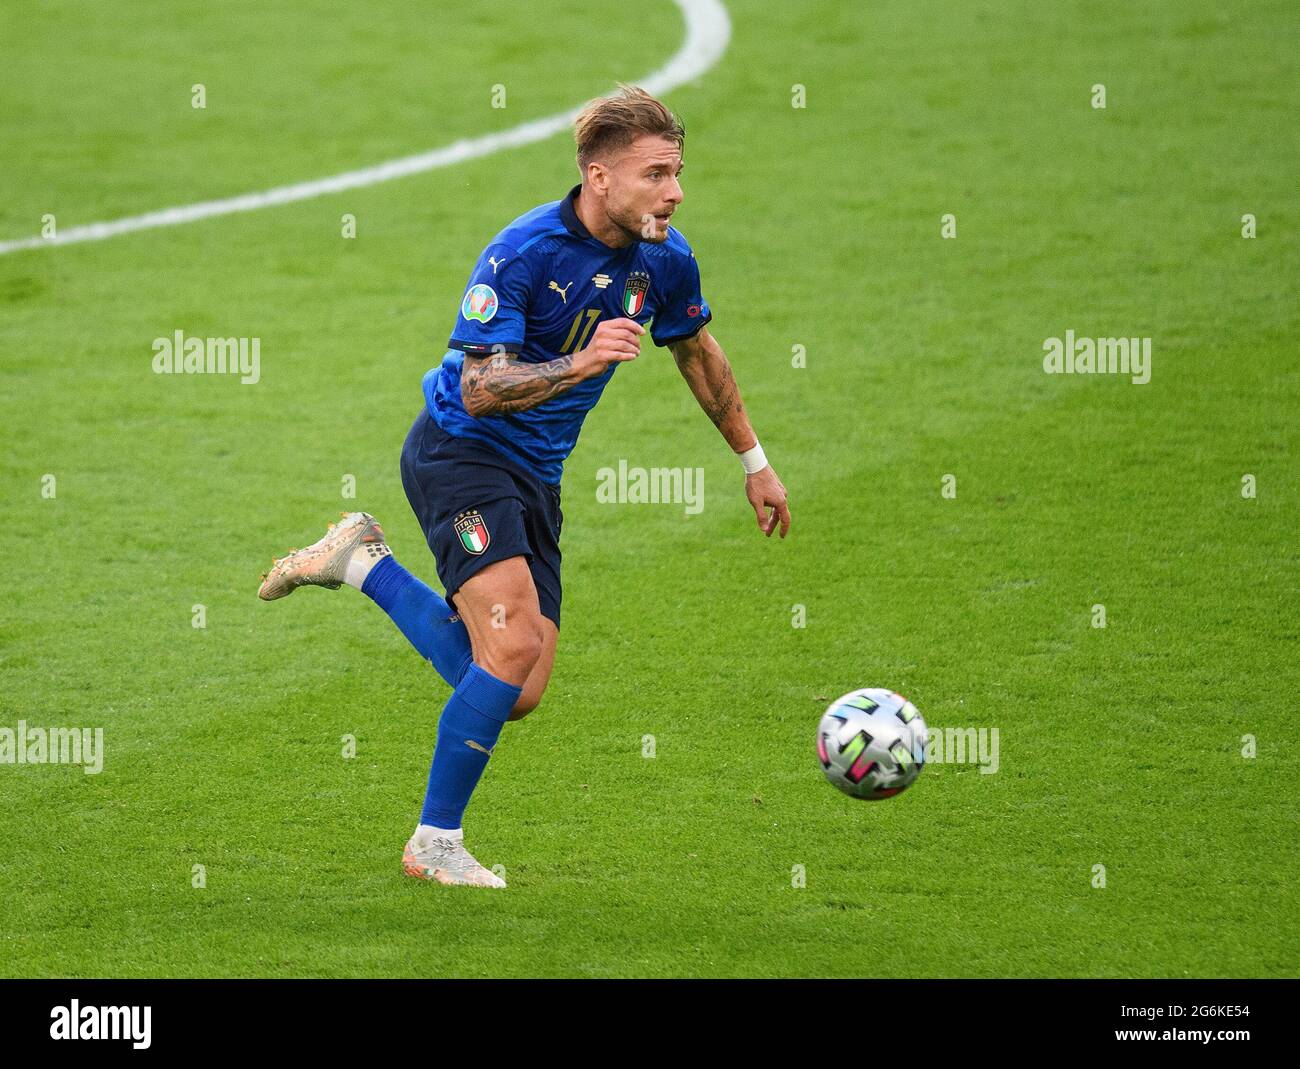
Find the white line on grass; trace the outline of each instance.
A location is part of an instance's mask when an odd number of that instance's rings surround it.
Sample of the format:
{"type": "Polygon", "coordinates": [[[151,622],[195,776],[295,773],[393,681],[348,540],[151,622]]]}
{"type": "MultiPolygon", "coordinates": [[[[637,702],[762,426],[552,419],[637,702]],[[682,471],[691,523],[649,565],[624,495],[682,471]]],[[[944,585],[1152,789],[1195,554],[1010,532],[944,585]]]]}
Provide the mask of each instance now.
{"type": "MultiPolygon", "coordinates": [[[[165,209],[131,217],[67,228],[49,239],[39,236],[0,242],[0,256],[19,250],[100,240],[135,231],[194,222],[198,220],[295,202],[413,175],[543,140],[569,127],[580,110],[580,106],[558,115],[534,120],[505,131],[459,141],[434,150],[323,178],[238,196],[165,209]]],[[[667,64],[637,83],[653,94],[662,94],[707,72],[725,52],[730,34],[729,16],[721,0],[674,0],[686,20],[686,40],[667,64]]]]}

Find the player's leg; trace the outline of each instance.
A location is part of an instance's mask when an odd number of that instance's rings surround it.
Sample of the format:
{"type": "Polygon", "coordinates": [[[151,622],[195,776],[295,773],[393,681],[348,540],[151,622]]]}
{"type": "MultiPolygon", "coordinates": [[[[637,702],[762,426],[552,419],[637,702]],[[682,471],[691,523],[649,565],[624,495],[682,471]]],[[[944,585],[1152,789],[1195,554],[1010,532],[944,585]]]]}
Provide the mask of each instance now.
{"type": "MultiPolygon", "coordinates": [[[[500,498],[484,497],[480,506],[457,505],[450,521],[433,526],[429,540],[438,562],[439,574],[470,634],[475,662],[466,678],[481,671],[519,688],[507,719],[520,719],[537,706],[551,674],[558,637],[561,598],[559,537],[562,525],[559,488],[494,467],[493,474],[474,470],[448,472],[443,485],[471,484],[479,494],[494,486],[500,498]]],[[[478,746],[465,746],[456,732],[470,725],[445,713],[440,721],[424,816],[412,844],[447,834],[437,830],[460,818],[503,725],[493,725],[496,734],[476,740],[478,746]],[[468,767],[473,778],[467,789],[455,766],[468,767]]],[[[417,865],[428,857],[416,854],[417,865]]],[[[412,873],[429,873],[427,866],[412,873]]]]}
{"type": "Polygon", "coordinates": [[[523,686],[521,695],[510,715],[509,720],[514,721],[520,720],[538,707],[553,670],[555,656],[558,640],[558,629],[554,621],[543,616],[541,623],[543,630],[543,637],[541,651],[537,661],[523,686]]]}
{"type": "MultiPolygon", "coordinates": [[[[529,602],[529,627],[535,627],[536,611],[540,610],[542,648],[537,662],[522,685],[522,693],[510,717],[518,720],[537,707],[550,677],[556,650],[561,595],[559,535],[562,522],[559,487],[527,476],[486,445],[449,436],[424,412],[411,429],[402,451],[401,470],[404,489],[438,563],[438,576],[445,589],[456,592],[454,609],[462,611],[461,599],[498,581],[495,570],[487,580],[476,578],[487,566],[516,556],[526,559],[535,589],[537,610],[529,602]]],[[[497,606],[482,622],[488,632],[475,643],[468,633],[456,652],[463,659],[467,652],[509,651],[514,638],[506,626],[504,603],[487,601],[487,607],[497,606]]],[[[524,578],[516,561],[506,588],[523,589],[524,578]]],[[[449,681],[455,686],[467,665],[462,659],[449,681]]],[[[442,610],[440,603],[435,619],[444,619],[453,609],[442,610]]]]}
{"type": "Polygon", "coordinates": [[[444,588],[457,591],[455,609],[394,561],[372,516],[353,513],[316,545],[278,562],[261,593],[268,601],[302,585],[356,585],[376,601],[455,689],[441,715],[422,821],[407,846],[403,865],[409,874],[451,883],[504,886],[504,881],[482,868],[464,849],[460,820],[505,722],[537,707],[554,659],[559,614],[558,489],[534,484],[507,470],[489,450],[448,436],[423,412],[408,436],[402,455],[402,482],[435,556],[444,588]]]}
{"type": "Polygon", "coordinates": [[[458,613],[435,591],[405,569],[390,555],[375,565],[360,587],[390,618],[419,654],[428,661],[448,684],[456,687],[471,663],[472,653],[468,632],[458,613]]]}
{"type": "MultiPolygon", "coordinates": [[[[473,642],[474,659],[442,711],[419,825],[405,849],[403,867],[409,875],[445,882],[504,887],[504,881],[483,869],[463,847],[462,817],[501,734],[542,654],[547,634],[526,557],[514,556],[485,564],[458,585],[453,599],[473,642]]],[[[477,509],[500,542],[522,535],[517,500],[509,499],[477,509]],[[511,516],[520,527],[517,533],[508,529],[511,516]]]]}
{"type": "Polygon", "coordinates": [[[519,720],[538,707],[552,673],[557,645],[562,595],[561,582],[561,556],[559,541],[562,524],[559,487],[535,481],[517,483],[525,501],[524,523],[530,549],[529,568],[537,594],[542,633],[541,653],[528,678],[510,719],[519,720]]]}
{"type": "MultiPolygon", "coordinates": [[[[470,639],[462,621],[442,597],[400,565],[392,555],[378,522],[367,513],[348,514],[315,544],[274,562],[271,572],[264,577],[259,595],[264,601],[282,598],[301,585],[316,585],[336,589],[345,583],[357,587],[381,607],[421,656],[454,688],[471,661],[470,639]]],[[[425,488],[429,484],[436,486],[447,479],[446,462],[439,464],[433,446],[441,435],[423,409],[404,441],[400,465],[403,487],[427,535],[435,518],[425,488]]]]}
{"type": "Polygon", "coordinates": [[[474,663],[503,679],[522,688],[540,659],[545,635],[538,597],[526,557],[514,556],[490,564],[468,577],[455,592],[454,601],[467,627],[472,645],[474,663]]]}
{"type": "Polygon", "coordinates": [[[503,882],[477,865],[464,849],[459,823],[508,719],[536,706],[553,660],[553,627],[559,620],[558,551],[558,489],[532,479],[485,444],[449,436],[430,419],[418,433],[418,443],[403,453],[403,480],[436,561],[439,578],[470,637],[473,659],[439,718],[437,736],[420,824],[408,844],[404,865],[408,874],[450,882],[499,885],[503,882]],[[545,654],[547,670],[536,672],[545,654]]]}
{"type": "Polygon", "coordinates": [[[468,633],[459,618],[442,597],[400,565],[392,555],[379,524],[369,513],[351,513],[329,528],[325,536],[312,545],[279,559],[264,578],[258,595],[264,600],[277,600],[301,586],[312,585],[335,589],[345,584],[361,590],[385,611],[416,650],[454,687],[470,664],[471,651],[468,633]]]}
{"type": "MultiPolygon", "coordinates": [[[[434,591],[408,572],[390,556],[377,563],[361,589],[389,615],[421,656],[430,661],[448,683],[455,687],[473,659],[473,649],[493,647],[489,637],[475,645],[466,623],[458,612],[434,591]]],[[[509,720],[519,720],[538,707],[552,672],[558,640],[558,627],[552,619],[541,616],[541,648],[537,661],[522,685],[522,693],[511,713],[509,720]]],[[[491,619],[499,620],[500,612],[491,619]]]]}

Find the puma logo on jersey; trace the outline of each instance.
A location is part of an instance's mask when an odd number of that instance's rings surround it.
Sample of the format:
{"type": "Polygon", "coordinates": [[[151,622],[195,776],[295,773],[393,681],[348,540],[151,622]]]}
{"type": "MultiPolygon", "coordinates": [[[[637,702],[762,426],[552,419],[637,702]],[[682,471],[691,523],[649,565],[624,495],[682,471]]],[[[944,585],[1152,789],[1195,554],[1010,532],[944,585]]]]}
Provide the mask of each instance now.
{"type": "Polygon", "coordinates": [[[489,257],[489,263],[493,266],[494,276],[500,264],[504,263],[504,260],[498,260],[493,257],[489,257]]]}
{"type": "Polygon", "coordinates": [[[572,281],[562,288],[553,280],[549,282],[549,289],[558,293],[561,297],[563,303],[567,304],[567,290],[573,285],[572,281]]]}

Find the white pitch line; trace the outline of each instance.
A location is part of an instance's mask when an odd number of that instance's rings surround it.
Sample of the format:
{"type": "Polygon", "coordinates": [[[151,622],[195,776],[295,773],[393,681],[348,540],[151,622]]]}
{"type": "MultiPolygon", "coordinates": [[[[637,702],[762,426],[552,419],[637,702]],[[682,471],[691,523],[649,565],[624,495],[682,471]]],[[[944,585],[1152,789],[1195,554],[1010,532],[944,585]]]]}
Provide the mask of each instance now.
{"type": "MultiPolygon", "coordinates": [[[[136,216],[68,228],[49,238],[38,236],[0,242],[0,256],[20,250],[101,240],[136,231],[179,224],[304,200],[413,175],[544,140],[569,127],[581,109],[581,105],[561,114],[534,120],[505,131],[458,141],[434,150],[319,179],[223,199],[164,209],[136,216]]],[[[709,71],[726,50],[731,28],[727,11],[721,0],[674,0],[685,18],[687,35],[681,48],[663,67],[636,83],[652,94],[662,94],[709,71]]]]}

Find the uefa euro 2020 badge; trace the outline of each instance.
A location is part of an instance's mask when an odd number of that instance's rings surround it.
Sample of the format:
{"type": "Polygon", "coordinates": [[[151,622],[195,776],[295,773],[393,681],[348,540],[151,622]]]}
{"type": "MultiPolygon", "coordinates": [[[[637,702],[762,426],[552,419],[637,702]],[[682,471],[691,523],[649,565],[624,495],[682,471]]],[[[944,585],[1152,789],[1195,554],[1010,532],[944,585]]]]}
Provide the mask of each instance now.
{"type": "Polygon", "coordinates": [[[495,315],[498,309],[499,303],[497,295],[492,287],[483,283],[479,283],[470,287],[463,300],[461,311],[463,318],[467,320],[475,320],[485,323],[491,320],[495,315]]]}

